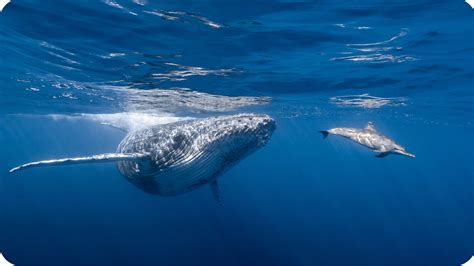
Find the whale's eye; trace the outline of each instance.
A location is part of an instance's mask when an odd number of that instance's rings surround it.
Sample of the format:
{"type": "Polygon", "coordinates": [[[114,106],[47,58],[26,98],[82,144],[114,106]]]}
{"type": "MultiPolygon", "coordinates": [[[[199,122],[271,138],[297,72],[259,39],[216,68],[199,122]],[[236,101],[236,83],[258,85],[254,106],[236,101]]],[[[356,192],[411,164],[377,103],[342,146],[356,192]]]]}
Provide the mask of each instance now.
{"type": "Polygon", "coordinates": [[[184,141],[185,143],[186,137],[184,134],[178,134],[174,136],[173,139],[174,144],[172,145],[176,148],[179,147],[184,141]]]}

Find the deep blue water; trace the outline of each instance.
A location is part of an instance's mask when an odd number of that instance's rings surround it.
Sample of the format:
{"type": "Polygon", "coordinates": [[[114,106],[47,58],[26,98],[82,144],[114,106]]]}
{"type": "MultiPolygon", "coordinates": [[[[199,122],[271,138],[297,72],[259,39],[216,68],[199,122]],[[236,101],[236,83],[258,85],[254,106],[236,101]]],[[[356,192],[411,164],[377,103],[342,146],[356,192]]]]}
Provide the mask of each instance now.
{"type": "Polygon", "coordinates": [[[229,0],[173,1],[133,0],[59,1],[13,0],[0,15],[0,253],[16,265],[460,265],[474,255],[474,115],[474,10],[461,0],[383,1],[239,1],[229,0]],[[116,127],[135,128],[192,117],[196,118],[240,112],[267,113],[277,121],[277,128],[268,144],[243,160],[219,178],[223,207],[215,202],[208,186],[174,197],[151,196],[134,187],[121,176],[114,163],[38,168],[11,174],[9,168],[30,161],[113,152],[126,133],[116,127]],[[380,159],[367,149],[345,139],[330,135],[325,141],[317,131],[335,127],[364,127],[368,121],[416,155],[415,159],[393,155],[380,159]]]}

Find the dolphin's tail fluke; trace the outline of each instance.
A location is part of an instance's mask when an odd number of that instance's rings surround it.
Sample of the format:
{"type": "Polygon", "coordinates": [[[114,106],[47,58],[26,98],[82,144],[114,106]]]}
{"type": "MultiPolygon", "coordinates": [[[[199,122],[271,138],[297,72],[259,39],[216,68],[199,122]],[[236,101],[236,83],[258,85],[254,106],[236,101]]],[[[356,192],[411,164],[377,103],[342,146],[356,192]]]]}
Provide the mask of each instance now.
{"type": "Polygon", "coordinates": [[[326,131],[322,130],[324,131],[319,131],[323,136],[324,139],[328,137],[327,136],[330,134],[328,133],[330,132],[326,131]]]}
{"type": "Polygon", "coordinates": [[[12,173],[24,169],[44,166],[55,165],[68,165],[72,164],[95,163],[109,162],[124,161],[132,161],[136,160],[145,159],[149,157],[148,153],[141,154],[143,153],[104,153],[106,154],[101,154],[84,157],[67,158],[59,159],[48,160],[33,162],[25,164],[13,168],[8,172],[12,173]]]}

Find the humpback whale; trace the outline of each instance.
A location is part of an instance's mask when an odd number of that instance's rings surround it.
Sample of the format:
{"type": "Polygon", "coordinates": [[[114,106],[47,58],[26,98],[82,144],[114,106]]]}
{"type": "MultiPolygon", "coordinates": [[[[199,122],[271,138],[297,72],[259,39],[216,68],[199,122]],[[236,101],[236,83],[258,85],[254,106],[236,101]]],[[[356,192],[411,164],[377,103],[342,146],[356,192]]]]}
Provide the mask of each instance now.
{"type": "Polygon", "coordinates": [[[107,153],[83,157],[48,160],[28,163],[15,167],[9,171],[13,172],[28,168],[43,166],[106,162],[117,162],[118,171],[129,181],[145,192],[162,196],[172,196],[184,193],[206,184],[210,184],[214,196],[219,203],[219,193],[217,183],[217,178],[241,160],[267,143],[276,127],[275,121],[267,115],[253,114],[238,114],[183,121],[162,125],[158,125],[129,132],[120,143],[115,153],[107,153]]]}
{"type": "Polygon", "coordinates": [[[329,134],[338,135],[347,138],[368,148],[377,153],[376,157],[382,158],[390,154],[397,154],[415,158],[415,155],[406,152],[405,148],[400,145],[396,143],[391,139],[383,135],[376,130],[372,122],[368,122],[367,126],[361,129],[353,128],[335,128],[327,130],[320,131],[325,139],[329,134]]]}

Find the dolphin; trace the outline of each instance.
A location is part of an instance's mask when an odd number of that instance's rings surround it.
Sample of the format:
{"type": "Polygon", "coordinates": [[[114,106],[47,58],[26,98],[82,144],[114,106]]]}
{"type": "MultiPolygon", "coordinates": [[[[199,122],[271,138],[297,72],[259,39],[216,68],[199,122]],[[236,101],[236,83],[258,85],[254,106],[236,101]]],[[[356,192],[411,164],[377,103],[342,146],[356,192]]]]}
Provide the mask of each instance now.
{"type": "Polygon", "coordinates": [[[28,163],[15,167],[9,171],[13,172],[28,168],[44,166],[90,163],[117,162],[118,171],[129,181],[145,192],[162,196],[172,196],[184,193],[206,184],[210,184],[214,197],[220,203],[217,178],[241,160],[267,143],[276,127],[275,121],[267,115],[253,114],[237,114],[176,122],[171,124],[158,125],[130,132],[124,138],[120,143],[115,153],[107,153],[83,157],[47,160],[28,163]]]}
{"type": "Polygon", "coordinates": [[[368,122],[367,126],[361,129],[353,128],[335,128],[327,130],[320,131],[325,139],[329,134],[338,135],[347,138],[368,148],[377,153],[376,157],[383,158],[390,154],[397,154],[415,158],[413,154],[406,152],[405,148],[400,145],[396,143],[391,139],[383,135],[376,130],[372,122],[368,122]]]}

